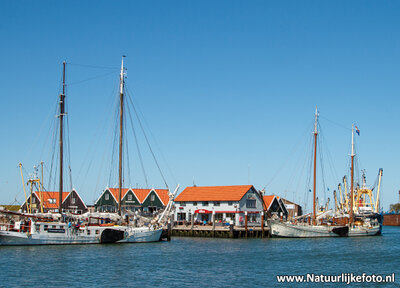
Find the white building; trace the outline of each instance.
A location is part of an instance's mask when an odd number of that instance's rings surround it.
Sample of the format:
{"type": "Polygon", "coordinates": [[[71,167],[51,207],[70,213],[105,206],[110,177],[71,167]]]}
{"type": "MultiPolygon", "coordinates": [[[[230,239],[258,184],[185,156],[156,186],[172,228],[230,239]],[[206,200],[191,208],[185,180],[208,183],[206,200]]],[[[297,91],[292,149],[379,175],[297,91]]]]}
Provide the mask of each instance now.
{"type": "Polygon", "coordinates": [[[211,224],[213,219],[218,223],[233,224],[236,226],[244,226],[246,217],[248,225],[252,225],[259,226],[261,222],[261,215],[263,212],[263,201],[258,191],[251,185],[238,185],[236,186],[221,186],[195,187],[188,187],[175,198],[175,221],[181,224],[194,220],[194,222],[211,224]]]}

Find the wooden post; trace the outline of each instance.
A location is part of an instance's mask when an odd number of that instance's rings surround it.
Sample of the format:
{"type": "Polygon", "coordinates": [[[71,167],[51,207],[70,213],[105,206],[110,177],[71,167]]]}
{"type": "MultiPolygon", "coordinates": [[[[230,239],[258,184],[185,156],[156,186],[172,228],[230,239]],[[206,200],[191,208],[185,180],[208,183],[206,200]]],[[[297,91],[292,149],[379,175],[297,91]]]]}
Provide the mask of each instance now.
{"type": "Polygon", "coordinates": [[[167,235],[167,241],[170,241],[171,240],[171,236],[172,232],[171,223],[168,223],[167,230],[168,228],[167,232],[168,230],[167,235]]]}
{"type": "Polygon", "coordinates": [[[191,231],[191,236],[193,236],[194,231],[193,233],[194,223],[195,214],[194,212],[191,216],[191,229],[190,227],[191,231]]]}
{"type": "Polygon", "coordinates": [[[212,237],[215,237],[215,211],[213,211],[212,214],[212,237]]]}
{"type": "Polygon", "coordinates": [[[247,226],[248,220],[247,211],[245,211],[245,237],[247,238],[248,231],[248,227],[247,226]]]}
{"type": "Polygon", "coordinates": [[[264,236],[264,211],[261,211],[261,238],[265,237],[264,236]]]}

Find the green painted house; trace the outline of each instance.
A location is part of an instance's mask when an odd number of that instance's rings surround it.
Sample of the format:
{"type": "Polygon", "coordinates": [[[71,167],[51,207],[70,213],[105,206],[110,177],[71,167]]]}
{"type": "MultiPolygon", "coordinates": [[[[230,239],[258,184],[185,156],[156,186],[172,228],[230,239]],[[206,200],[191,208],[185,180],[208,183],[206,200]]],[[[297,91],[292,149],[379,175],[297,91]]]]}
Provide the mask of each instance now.
{"type": "MultiPolygon", "coordinates": [[[[157,210],[162,209],[166,206],[169,200],[168,189],[143,189],[127,188],[123,188],[121,192],[121,209],[124,211],[137,211],[146,212],[150,213],[157,210]]],[[[106,188],[95,203],[95,210],[99,212],[116,212],[118,208],[119,190],[118,188],[106,188]]]]}

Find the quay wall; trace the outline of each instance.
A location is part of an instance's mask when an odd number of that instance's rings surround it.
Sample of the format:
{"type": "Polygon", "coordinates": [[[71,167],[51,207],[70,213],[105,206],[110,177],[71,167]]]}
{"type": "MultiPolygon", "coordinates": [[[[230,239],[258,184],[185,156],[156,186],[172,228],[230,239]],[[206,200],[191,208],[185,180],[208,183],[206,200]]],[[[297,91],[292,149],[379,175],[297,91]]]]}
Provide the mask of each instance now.
{"type": "Polygon", "coordinates": [[[187,227],[184,225],[180,225],[172,227],[172,236],[183,237],[197,237],[220,238],[265,238],[269,237],[269,228],[265,226],[263,230],[261,227],[249,227],[246,229],[243,227],[229,226],[231,227],[223,227],[201,226],[187,227]]]}

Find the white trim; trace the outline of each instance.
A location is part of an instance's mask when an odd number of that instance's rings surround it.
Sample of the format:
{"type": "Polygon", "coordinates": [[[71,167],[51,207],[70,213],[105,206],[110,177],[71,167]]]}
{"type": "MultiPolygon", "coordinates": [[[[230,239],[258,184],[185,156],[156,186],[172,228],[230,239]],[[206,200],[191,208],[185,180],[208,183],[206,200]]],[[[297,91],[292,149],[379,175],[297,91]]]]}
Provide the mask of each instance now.
{"type": "Polygon", "coordinates": [[[109,189],[111,188],[108,187],[106,188],[105,189],[98,199],[95,201],[94,205],[96,205],[96,203],[100,200],[104,193],[108,190],[109,192],[117,203],[118,203],[117,198],[116,200],[113,194],[109,189]]]}
{"type": "MultiPolygon", "coordinates": [[[[128,188],[128,189],[123,198],[121,198],[121,201],[127,196],[129,191],[131,191],[137,200],[139,204],[141,204],[140,201],[140,200],[137,196],[133,189],[132,188],[128,188]]],[[[128,201],[133,201],[131,200],[125,200],[128,201]]]]}
{"type": "Polygon", "coordinates": [[[85,203],[82,199],[77,191],[73,188],[71,192],[70,191],[64,200],[63,200],[62,204],[64,204],[64,203],[68,197],[69,197],[72,192],[75,192],[80,200],[83,204],[86,209],[88,209],[85,203]]]}
{"type": "Polygon", "coordinates": [[[164,206],[166,206],[162,200],[161,199],[161,198],[157,192],[153,187],[148,193],[147,195],[141,204],[143,204],[149,196],[153,190],[157,196],[157,197],[164,206]]]}

